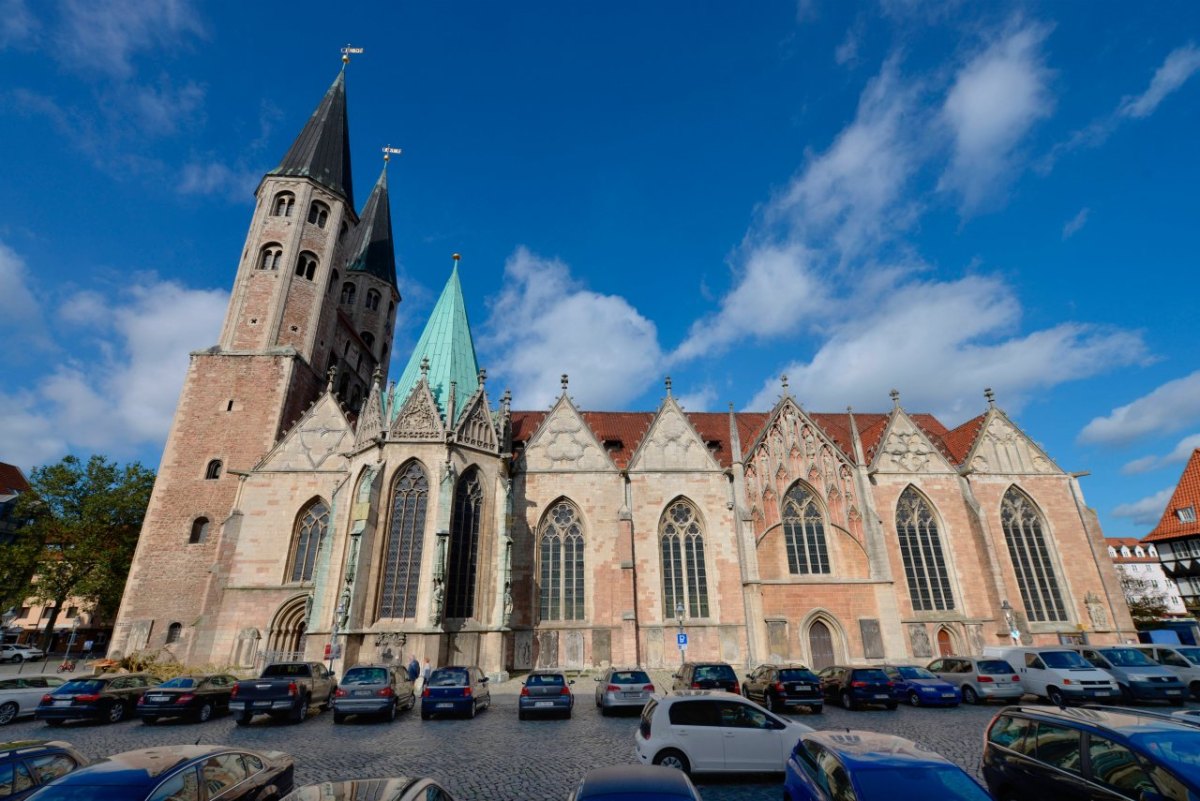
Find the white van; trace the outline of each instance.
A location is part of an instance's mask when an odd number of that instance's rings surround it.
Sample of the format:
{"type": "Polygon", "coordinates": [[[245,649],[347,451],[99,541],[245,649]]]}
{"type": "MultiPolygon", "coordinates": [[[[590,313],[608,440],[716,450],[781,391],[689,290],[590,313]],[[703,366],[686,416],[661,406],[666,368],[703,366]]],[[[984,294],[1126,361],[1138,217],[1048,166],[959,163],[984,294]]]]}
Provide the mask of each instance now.
{"type": "Polygon", "coordinates": [[[1189,689],[1194,699],[1200,700],[1200,646],[1195,646],[1176,644],[1141,644],[1132,646],[1140,650],[1156,662],[1174,673],[1189,689]]]}
{"type": "Polygon", "coordinates": [[[1128,645],[1082,645],[1073,647],[1092,665],[1110,674],[1118,683],[1124,701],[1166,701],[1175,706],[1181,706],[1186,700],[1187,688],[1171,670],[1155,662],[1144,652],[1128,645]]]}
{"type": "Polygon", "coordinates": [[[1117,682],[1110,674],[1093,666],[1076,651],[1067,646],[986,646],[983,654],[1004,658],[1015,668],[1025,691],[1061,706],[1070,701],[1080,702],[1098,699],[1110,700],[1119,697],[1120,693],[1117,682]]]}

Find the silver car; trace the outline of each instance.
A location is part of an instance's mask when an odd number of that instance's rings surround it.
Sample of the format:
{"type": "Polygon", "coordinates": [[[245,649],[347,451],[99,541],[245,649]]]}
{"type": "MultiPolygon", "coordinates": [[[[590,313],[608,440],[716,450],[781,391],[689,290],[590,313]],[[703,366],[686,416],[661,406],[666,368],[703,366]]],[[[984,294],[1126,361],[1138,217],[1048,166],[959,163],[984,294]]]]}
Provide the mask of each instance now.
{"type": "Polygon", "coordinates": [[[958,687],[964,703],[973,704],[996,699],[1012,702],[1020,699],[1025,693],[1017,673],[1007,661],[1001,658],[984,656],[950,656],[932,661],[926,668],[940,678],[958,687]]]}
{"type": "Polygon", "coordinates": [[[64,682],[63,678],[51,675],[27,675],[0,679],[0,726],[9,724],[18,717],[31,715],[44,695],[61,686],[64,682]]]}
{"type": "Polygon", "coordinates": [[[370,715],[379,717],[390,722],[394,720],[399,710],[410,710],[415,706],[416,698],[412,682],[403,667],[381,664],[356,665],[345,672],[335,691],[332,703],[334,724],[342,724],[348,715],[370,715]]]}
{"type": "Polygon", "coordinates": [[[640,668],[617,668],[613,667],[595,679],[597,683],[595,695],[595,703],[603,715],[609,714],[610,710],[618,708],[643,708],[655,691],[655,686],[646,671],[640,668]]]}
{"type": "Polygon", "coordinates": [[[44,651],[37,647],[21,644],[7,644],[0,647],[0,661],[8,661],[18,663],[25,661],[35,661],[43,659],[46,655],[44,651]]]}

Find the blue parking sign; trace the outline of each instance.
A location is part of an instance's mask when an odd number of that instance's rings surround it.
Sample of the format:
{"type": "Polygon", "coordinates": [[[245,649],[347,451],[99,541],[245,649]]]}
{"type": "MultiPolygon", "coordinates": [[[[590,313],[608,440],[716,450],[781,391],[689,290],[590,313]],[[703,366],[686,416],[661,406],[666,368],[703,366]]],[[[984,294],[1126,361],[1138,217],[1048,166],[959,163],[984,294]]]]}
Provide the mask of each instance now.
{"type": "Polygon", "coordinates": [[[677,643],[679,648],[683,649],[687,647],[688,643],[688,635],[682,632],[677,634],[677,643]]]}

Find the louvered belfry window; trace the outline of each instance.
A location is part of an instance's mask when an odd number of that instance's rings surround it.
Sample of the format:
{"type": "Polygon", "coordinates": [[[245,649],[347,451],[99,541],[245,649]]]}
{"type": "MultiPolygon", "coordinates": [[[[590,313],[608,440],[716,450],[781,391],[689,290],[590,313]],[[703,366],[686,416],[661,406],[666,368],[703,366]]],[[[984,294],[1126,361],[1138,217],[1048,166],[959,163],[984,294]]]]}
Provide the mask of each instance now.
{"type": "Polygon", "coordinates": [[[448,557],[445,618],[458,619],[471,618],[474,613],[475,587],[476,582],[480,524],[482,509],[483,491],[478,470],[472,467],[461,476],[455,489],[448,557]]]}
{"type": "Polygon", "coordinates": [[[1006,492],[1001,505],[1001,519],[1007,545],[1028,619],[1037,622],[1055,622],[1068,620],[1045,537],[1045,526],[1040,512],[1030,498],[1014,487],[1006,492]]]}
{"type": "Polygon", "coordinates": [[[290,577],[291,582],[311,581],[318,551],[328,531],[329,519],[329,511],[325,503],[319,499],[312,502],[299,517],[295,536],[295,546],[290,577]]]}
{"type": "Polygon", "coordinates": [[[813,492],[806,485],[796,484],[785,494],[782,518],[789,570],[793,574],[830,574],[830,565],[825,535],[824,515],[813,492]]]}
{"type": "Polygon", "coordinates": [[[677,615],[677,605],[682,604],[687,616],[693,618],[709,617],[709,609],[703,532],[695,509],[690,503],[680,500],[672,503],[664,514],[660,526],[660,537],[663,579],[663,606],[665,619],[674,619],[677,615]]]}
{"type": "Polygon", "coordinates": [[[413,462],[399,471],[394,481],[391,511],[388,523],[388,538],[380,603],[379,616],[386,618],[415,618],[425,529],[429,484],[426,473],[419,463],[413,462]]]}
{"type": "Polygon", "coordinates": [[[913,609],[917,611],[949,610],[954,608],[954,601],[937,522],[930,505],[923,496],[912,487],[907,487],[898,499],[896,523],[899,545],[913,609]]]}
{"type": "Polygon", "coordinates": [[[541,526],[539,545],[540,575],[540,620],[584,620],[584,540],[582,527],[576,507],[568,501],[559,501],[552,508],[541,526]]]}

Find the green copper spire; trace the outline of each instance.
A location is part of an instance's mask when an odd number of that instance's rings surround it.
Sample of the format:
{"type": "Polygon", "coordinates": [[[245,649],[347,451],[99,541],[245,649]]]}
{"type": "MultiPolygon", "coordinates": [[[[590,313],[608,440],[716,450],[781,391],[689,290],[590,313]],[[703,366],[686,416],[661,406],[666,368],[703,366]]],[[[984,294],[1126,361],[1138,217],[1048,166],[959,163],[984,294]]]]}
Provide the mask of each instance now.
{"type": "MultiPolygon", "coordinates": [[[[441,413],[445,419],[451,382],[455,381],[458,412],[464,408],[466,400],[477,390],[479,369],[457,269],[459,256],[455,254],[453,271],[395,388],[391,406],[393,419],[419,382],[422,375],[422,362],[428,358],[428,383],[441,413]]],[[[448,426],[457,421],[447,421],[448,426]]]]}

